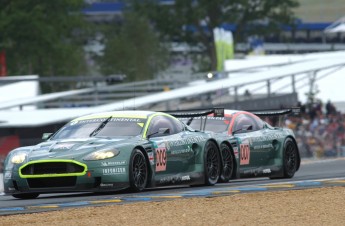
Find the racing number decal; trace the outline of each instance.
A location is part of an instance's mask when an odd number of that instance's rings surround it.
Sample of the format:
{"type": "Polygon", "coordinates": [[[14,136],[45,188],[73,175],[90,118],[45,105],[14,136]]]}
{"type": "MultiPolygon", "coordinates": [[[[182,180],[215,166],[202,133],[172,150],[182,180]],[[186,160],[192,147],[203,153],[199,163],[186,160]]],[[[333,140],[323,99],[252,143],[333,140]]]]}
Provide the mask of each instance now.
{"type": "Polygon", "coordinates": [[[163,148],[157,148],[156,151],[156,171],[165,171],[166,169],[167,157],[166,153],[166,149],[165,147],[163,148]]]}
{"type": "Polygon", "coordinates": [[[250,151],[249,144],[240,144],[240,165],[245,165],[249,164],[250,158],[250,151]]]}

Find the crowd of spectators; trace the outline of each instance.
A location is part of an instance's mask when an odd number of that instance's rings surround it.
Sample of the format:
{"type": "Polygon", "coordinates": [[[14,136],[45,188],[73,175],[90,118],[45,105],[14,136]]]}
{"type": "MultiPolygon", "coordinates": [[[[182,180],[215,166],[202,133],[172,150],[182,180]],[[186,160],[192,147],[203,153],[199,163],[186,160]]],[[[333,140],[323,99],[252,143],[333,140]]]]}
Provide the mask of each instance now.
{"type": "Polygon", "coordinates": [[[285,126],[286,126],[294,131],[300,151],[301,157],[311,157],[316,158],[345,156],[345,116],[339,112],[331,101],[328,101],[325,105],[320,101],[314,102],[316,103],[305,105],[299,104],[301,109],[301,113],[300,117],[288,117],[285,121],[285,126]]]}

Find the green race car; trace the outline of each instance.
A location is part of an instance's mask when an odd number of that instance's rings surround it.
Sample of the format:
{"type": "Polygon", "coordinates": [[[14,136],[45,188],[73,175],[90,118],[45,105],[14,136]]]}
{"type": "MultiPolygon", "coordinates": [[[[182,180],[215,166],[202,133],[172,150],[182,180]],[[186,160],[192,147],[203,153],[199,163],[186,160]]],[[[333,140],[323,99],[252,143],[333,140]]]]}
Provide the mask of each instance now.
{"type": "Polygon", "coordinates": [[[39,194],[47,193],[83,191],[101,192],[106,191],[114,191],[128,188],[134,191],[140,191],[150,187],[174,185],[214,185],[219,180],[230,178],[233,171],[227,170],[228,165],[223,165],[223,157],[233,154],[231,145],[226,135],[221,136],[211,132],[195,131],[174,117],[165,113],[146,111],[116,111],[94,114],[77,118],[69,122],[54,134],[43,134],[43,142],[33,146],[21,147],[10,152],[6,158],[4,166],[4,186],[5,194],[20,198],[36,198],[39,194]]]}
{"type": "Polygon", "coordinates": [[[203,131],[212,131],[219,135],[219,140],[224,140],[224,135],[227,135],[231,147],[221,146],[222,158],[222,173],[219,181],[226,182],[233,178],[265,177],[274,178],[292,178],[300,166],[300,156],[296,140],[293,131],[287,128],[279,127],[273,127],[268,123],[259,117],[274,119],[288,114],[297,115],[299,112],[299,108],[291,108],[289,109],[249,112],[243,111],[222,109],[223,116],[219,117],[212,112],[206,116],[195,116],[193,111],[189,111],[169,112],[191,127],[203,131]],[[231,151],[224,151],[229,147],[231,151]],[[189,117],[185,116],[189,113],[189,117]]]}

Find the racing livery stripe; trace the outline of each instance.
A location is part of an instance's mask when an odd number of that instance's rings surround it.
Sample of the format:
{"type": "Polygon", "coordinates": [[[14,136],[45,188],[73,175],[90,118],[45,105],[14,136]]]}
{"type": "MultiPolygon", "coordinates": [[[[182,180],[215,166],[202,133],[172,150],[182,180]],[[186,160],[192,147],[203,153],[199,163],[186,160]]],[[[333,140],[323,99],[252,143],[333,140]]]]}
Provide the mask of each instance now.
{"type": "Polygon", "coordinates": [[[81,120],[94,119],[107,118],[111,116],[115,118],[133,118],[146,119],[147,117],[147,115],[133,114],[116,114],[109,112],[111,113],[100,114],[88,116],[84,116],[73,120],[70,122],[81,121],[81,120]]]}

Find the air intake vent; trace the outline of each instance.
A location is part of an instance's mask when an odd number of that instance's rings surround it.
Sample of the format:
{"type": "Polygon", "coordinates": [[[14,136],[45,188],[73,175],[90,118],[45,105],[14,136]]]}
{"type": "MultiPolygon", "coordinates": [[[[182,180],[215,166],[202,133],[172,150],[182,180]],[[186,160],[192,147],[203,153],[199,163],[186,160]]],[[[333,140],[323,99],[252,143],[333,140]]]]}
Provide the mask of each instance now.
{"type": "Polygon", "coordinates": [[[27,179],[29,187],[32,188],[44,188],[63,187],[74,187],[76,184],[76,178],[78,178],[73,176],[71,177],[64,177],[38,178],[33,178],[27,179]]]}
{"type": "Polygon", "coordinates": [[[86,165],[83,164],[75,161],[70,160],[72,161],[36,161],[30,162],[20,168],[21,177],[26,178],[50,177],[65,176],[80,176],[85,174],[86,172],[86,165]]]}

